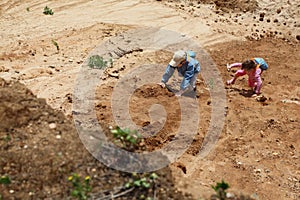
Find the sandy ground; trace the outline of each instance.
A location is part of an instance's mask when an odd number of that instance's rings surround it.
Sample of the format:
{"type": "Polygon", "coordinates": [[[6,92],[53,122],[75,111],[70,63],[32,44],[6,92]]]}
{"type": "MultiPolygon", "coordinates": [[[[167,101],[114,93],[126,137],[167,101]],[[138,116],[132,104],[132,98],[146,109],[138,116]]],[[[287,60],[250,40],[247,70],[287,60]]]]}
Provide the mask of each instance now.
{"type": "MultiPolygon", "coordinates": [[[[263,91],[268,100],[264,105],[241,95],[245,86],[242,81],[238,83],[236,88],[227,88],[228,113],[222,135],[214,151],[203,160],[196,159],[197,149],[203,140],[210,116],[209,85],[200,78],[198,83],[200,95],[199,103],[204,125],[197,135],[195,143],[187,153],[171,166],[173,173],[177,179],[177,185],[180,190],[191,193],[196,197],[202,196],[203,192],[208,190],[211,184],[225,177],[235,190],[257,195],[262,199],[298,199],[300,191],[299,156],[299,99],[299,64],[300,2],[295,0],[273,1],[264,0],[247,4],[242,1],[231,1],[227,4],[222,1],[213,1],[218,4],[200,4],[196,1],[145,1],[141,0],[111,1],[91,1],[87,0],[75,1],[37,1],[33,0],[17,1],[3,0],[0,4],[0,36],[1,40],[0,55],[0,77],[9,80],[17,80],[26,85],[38,98],[45,98],[47,103],[54,109],[62,111],[68,118],[72,120],[72,93],[75,82],[82,65],[88,57],[90,52],[100,44],[125,31],[139,27],[158,27],[191,37],[210,54],[220,70],[224,81],[232,75],[225,70],[226,63],[240,61],[248,57],[260,55],[266,58],[272,69],[265,73],[263,91]],[[54,15],[43,15],[45,5],[54,10],[54,15]],[[53,42],[57,42],[59,50],[55,46],[53,42]],[[181,166],[187,170],[184,174],[181,166]]],[[[146,57],[148,62],[155,62],[166,65],[171,57],[169,52],[160,57],[151,54],[135,52],[120,58],[114,65],[120,77],[129,70],[145,62],[146,57]],[[118,70],[124,65],[128,68],[123,71],[118,70]]],[[[105,91],[104,106],[96,107],[99,120],[113,125],[108,107],[113,84],[117,81],[114,77],[108,77],[105,91]]],[[[150,123],[145,113],[134,115],[137,124],[150,123]]],[[[132,110],[133,114],[142,109],[143,103],[136,103],[132,110]]],[[[160,102],[168,102],[169,97],[161,96],[160,102]]],[[[165,132],[174,130],[166,127],[165,132]]]]}

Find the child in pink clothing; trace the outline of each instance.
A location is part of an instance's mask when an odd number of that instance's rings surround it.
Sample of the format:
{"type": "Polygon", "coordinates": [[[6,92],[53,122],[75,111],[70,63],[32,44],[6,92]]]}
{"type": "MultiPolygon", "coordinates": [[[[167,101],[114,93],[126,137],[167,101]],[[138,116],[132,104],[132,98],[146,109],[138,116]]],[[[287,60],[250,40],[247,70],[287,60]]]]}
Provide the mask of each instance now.
{"type": "Polygon", "coordinates": [[[255,58],[253,59],[244,61],[243,63],[235,63],[228,66],[227,67],[228,71],[229,70],[232,68],[242,68],[238,70],[237,70],[234,76],[231,80],[226,81],[227,85],[229,85],[234,84],[237,78],[241,76],[248,75],[248,84],[253,90],[256,95],[260,94],[260,92],[262,84],[261,75],[262,71],[267,69],[269,67],[268,66],[265,61],[261,58],[255,58]]]}

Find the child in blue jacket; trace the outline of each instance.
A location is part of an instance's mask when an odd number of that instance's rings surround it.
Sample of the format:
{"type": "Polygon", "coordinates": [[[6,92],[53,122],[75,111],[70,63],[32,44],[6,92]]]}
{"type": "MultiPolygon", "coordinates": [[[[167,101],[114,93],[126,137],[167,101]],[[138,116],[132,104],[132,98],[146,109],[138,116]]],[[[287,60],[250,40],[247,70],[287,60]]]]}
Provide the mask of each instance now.
{"type": "Polygon", "coordinates": [[[175,52],[172,59],[169,63],[163,76],[160,85],[165,88],[165,85],[173,74],[175,70],[176,69],[181,77],[183,77],[183,79],[180,86],[180,90],[174,95],[179,96],[180,96],[190,88],[192,88],[195,92],[196,88],[196,83],[197,77],[200,71],[200,65],[198,61],[196,60],[194,52],[190,51],[187,52],[182,50],[180,50],[175,52]]]}

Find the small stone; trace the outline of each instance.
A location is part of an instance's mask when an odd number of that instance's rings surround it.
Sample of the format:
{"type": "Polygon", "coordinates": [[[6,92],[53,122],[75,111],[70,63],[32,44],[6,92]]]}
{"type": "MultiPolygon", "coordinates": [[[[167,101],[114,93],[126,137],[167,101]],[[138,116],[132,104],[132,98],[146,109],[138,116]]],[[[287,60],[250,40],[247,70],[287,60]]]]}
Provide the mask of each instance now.
{"type": "Polygon", "coordinates": [[[227,194],[226,192],[226,197],[229,198],[234,198],[236,196],[233,194],[228,192],[227,194]]]}
{"type": "Polygon", "coordinates": [[[277,14],[278,14],[282,11],[281,10],[279,7],[277,10],[277,14]]]}
{"type": "Polygon", "coordinates": [[[117,73],[109,72],[108,75],[112,77],[119,78],[119,74],[117,73]]]}
{"type": "Polygon", "coordinates": [[[50,123],[49,126],[50,129],[55,129],[56,128],[56,124],[54,123],[50,123]]]}
{"type": "Polygon", "coordinates": [[[9,190],[9,193],[12,194],[14,193],[14,190],[9,190]]]}
{"type": "Polygon", "coordinates": [[[56,135],[56,139],[61,139],[61,135],[56,135]]]}
{"type": "Polygon", "coordinates": [[[298,179],[294,178],[293,179],[294,182],[298,182],[298,179]]]}
{"type": "Polygon", "coordinates": [[[257,173],[261,173],[261,169],[255,169],[254,172],[257,173]]]}

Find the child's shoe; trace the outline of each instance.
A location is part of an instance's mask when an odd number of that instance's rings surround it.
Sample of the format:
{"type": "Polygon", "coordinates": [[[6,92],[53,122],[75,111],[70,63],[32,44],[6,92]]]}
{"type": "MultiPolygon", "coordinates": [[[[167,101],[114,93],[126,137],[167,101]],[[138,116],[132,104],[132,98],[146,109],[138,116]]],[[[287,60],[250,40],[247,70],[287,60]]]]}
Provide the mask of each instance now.
{"type": "Polygon", "coordinates": [[[234,84],[234,82],[232,78],[231,80],[227,80],[226,83],[228,85],[234,84]]]}

